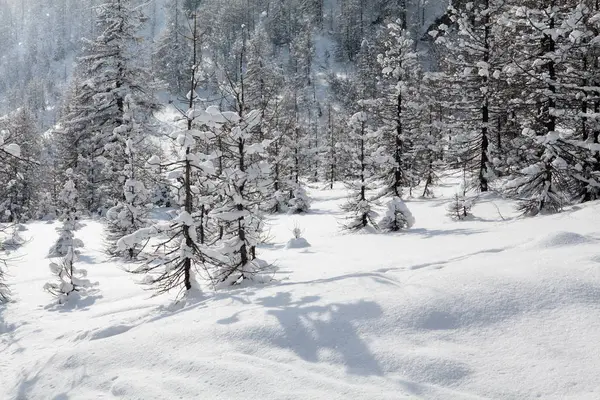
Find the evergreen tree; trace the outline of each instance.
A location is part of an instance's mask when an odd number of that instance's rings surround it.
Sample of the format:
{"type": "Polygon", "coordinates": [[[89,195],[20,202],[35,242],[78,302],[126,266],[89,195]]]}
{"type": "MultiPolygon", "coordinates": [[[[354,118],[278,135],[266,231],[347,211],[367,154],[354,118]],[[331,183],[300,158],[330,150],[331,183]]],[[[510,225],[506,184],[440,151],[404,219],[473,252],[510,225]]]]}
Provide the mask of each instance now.
{"type": "MultiPolygon", "coordinates": [[[[13,143],[7,142],[8,132],[5,130],[0,129],[0,165],[6,166],[7,165],[12,165],[20,159],[21,154],[19,145],[13,143]]],[[[0,304],[10,300],[10,290],[5,281],[5,270],[7,266],[6,260],[0,258],[0,304]]],[[[0,243],[1,246],[4,243],[0,243]]]]}
{"type": "Polygon", "coordinates": [[[253,34],[248,41],[247,62],[247,69],[245,81],[247,88],[245,100],[249,109],[259,110],[261,117],[258,128],[258,141],[269,140],[273,145],[269,147],[267,157],[272,166],[271,176],[274,190],[264,193],[266,204],[263,210],[278,213],[286,209],[285,186],[283,176],[285,169],[285,159],[287,155],[282,153],[282,130],[285,130],[285,119],[282,115],[282,101],[281,97],[284,91],[284,74],[282,68],[277,65],[271,45],[272,41],[266,26],[266,16],[262,15],[253,34]]]}
{"type": "Polygon", "coordinates": [[[232,111],[221,111],[215,107],[208,107],[207,112],[213,116],[222,151],[222,169],[217,177],[218,204],[209,214],[224,227],[216,251],[219,255],[217,262],[212,268],[211,277],[214,285],[221,286],[238,284],[245,280],[261,279],[260,274],[269,266],[257,257],[257,246],[262,242],[263,218],[262,212],[270,202],[265,194],[272,189],[271,171],[266,161],[268,147],[272,141],[264,138],[262,113],[261,109],[250,109],[249,101],[252,97],[250,90],[252,80],[247,67],[251,57],[249,52],[246,28],[242,27],[236,49],[236,57],[239,62],[235,71],[229,71],[223,66],[219,71],[227,77],[227,81],[220,85],[221,94],[230,101],[232,111]]]}
{"type": "Polygon", "coordinates": [[[257,279],[268,266],[264,261],[257,258],[256,246],[262,242],[263,217],[259,207],[264,200],[263,194],[270,185],[269,178],[270,170],[261,157],[253,160],[252,154],[263,155],[269,142],[256,141],[256,128],[260,123],[260,113],[257,109],[246,113],[241,102],[237,114],[229,112],[222,114],[225,121],[222,127],[229,133],[225,135],[224,148],[227,157],[225,167],[219,178],[221,182],[219,186],[223,201],[211,213],[214,218],[221,221],[225,227],[223,238],[217,251],[220,255],[211,275],[214,283],[220,286],[225,285],[238,284],[245,280],[257,279]]]}

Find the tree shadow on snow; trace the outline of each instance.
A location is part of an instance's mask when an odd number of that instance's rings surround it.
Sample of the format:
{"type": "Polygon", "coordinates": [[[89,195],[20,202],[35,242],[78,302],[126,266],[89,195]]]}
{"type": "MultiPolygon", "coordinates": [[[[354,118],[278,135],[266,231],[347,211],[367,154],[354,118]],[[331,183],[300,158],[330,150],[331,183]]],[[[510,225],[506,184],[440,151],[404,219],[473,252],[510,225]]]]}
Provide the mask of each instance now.
{"type": "Polygon", "coordinates": [[[481,233],[485,231],[474,229],[468,229],[462,228],[443,230],[433,230],[422,228],[414,228],[402,232],[403,235],[417,235],[422,236],[425,238],[432,238],[438,236],[445,236],[452,235],[450,236],[462,235],[466,236],[481,233]]]}
{"type": "MultiPolygon", "coordinates": [[[[12,345],[17,344],[18,340],[15,334],[16,328],[17,330],[17,325],[6,322],[3,315],[6,309],[7,304],[0,304],[0,354],[1,354],[12,346],[12,345]]],[[[23,351],[22,347],[18,347],[14,352],[19,352],[23,351]]]]}
{"type": "Polygon", "coordinates": [[[345,212],[341,210],[335,209],[310,209],[305,215],[330,215],[334,216],[338,215],[340,216],[345,214],[345,212]]]}
{"type": "Polygon", "coordinates": [[[95,303],[95,302],[103,297],[97,290],[92,292],[85,295],[69,298],[66,303],[60,304],[56,301],[44,308],[49,311],[53,311],[62,313],[76,311],[82,311],[86,310],[95,303]]]}
{"type": "Polygon", "coordinates": [[[79,255],[78,256],[78,260],[84,263],[89,264],[96,264],[102,261],[98,261],[97,258],[87,254],[81,254],[79,255]]]}
{"type": "MultiPolygon", "coordinates": [[[[269,339],[274,345],[291,350],[304,360],[315,363],[326,357],[345,365],[348,373],[358,375],[383,375],[382,369],[355,327],[354,321],[360,321],[379,318],[382,314],[382,308],[375,302],[362,300],[352,303],[334,303],[326,305],[315,304],[321,298],[317,296],[307,296],[293,302],[290,292],[278,292],[275,296],[260,298],[256,302],[266,308],[268,314],[277,318],[285,333],[278,335],[269,335],[269,339]]],[[[230,318],[219,320],[220,324],[231,324],[239,321],[237,314],[230,318]]]]}

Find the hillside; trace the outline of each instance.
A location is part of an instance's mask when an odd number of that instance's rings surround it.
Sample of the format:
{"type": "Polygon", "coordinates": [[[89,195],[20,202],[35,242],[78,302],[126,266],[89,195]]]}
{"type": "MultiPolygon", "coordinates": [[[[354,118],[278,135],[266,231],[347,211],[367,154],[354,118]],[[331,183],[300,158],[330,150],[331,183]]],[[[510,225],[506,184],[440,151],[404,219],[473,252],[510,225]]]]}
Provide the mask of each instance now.
{"type": "Polygon", "coordinates": [[[97,294],[72,307],[48,306],[51,297],[40,289],[49,278],[46,251],[55,238],[56,223],[31,222],[23,234],[29,240],[16,255],[9,279],[16,300],[0,310],[1,335],[0,398],[7,399],[249,399],[503,399],[594,399],[600,396],[597,375],[600,365],[596,343],[600,342],[600,279],[598,249],[600,238],[600,205],[596,202],[571,209],[559,215],[524,219],[515,217],[512,203],[488,195],[475,206],[473,219],[461,222],[450,221],[445,210],[456,187],[456,180],[448,177],[433,200],[412,200],[408,203],[417,221],[414,228],[401,234],[341,233],[339,205],[344,201],[345,189],[323,190],[319,184],[311,185],[312,212],[304,216],[278,216],[268,219],[271,242],[260,249],[261,256],[278,267],[272,283],[215,292],[206,289],[204,295],[173,304],[174,294],[151,298],[123,268],[127,266],[108,261],[103,251],[103,223],[90,219],[76,235],[86,243],[79,263],[88,269],[90,279],[99,282],[97,294]],[[311,247],[303,249],[285,249],[295,225],[300,226],[311,247]]]}

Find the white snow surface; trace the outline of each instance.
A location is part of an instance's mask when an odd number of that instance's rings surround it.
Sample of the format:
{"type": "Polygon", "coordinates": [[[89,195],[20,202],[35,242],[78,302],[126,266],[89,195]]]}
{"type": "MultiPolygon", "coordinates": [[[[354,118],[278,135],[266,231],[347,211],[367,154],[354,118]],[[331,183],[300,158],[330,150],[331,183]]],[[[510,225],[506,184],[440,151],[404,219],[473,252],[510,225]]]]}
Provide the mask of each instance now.
{"type": "Polygon", "coordinates": [[[517,219],[511,203],[489,195],[481,198],[473,208],[474,219],[456,223],[444,215],[455,188],[446,181],[433,200],[412,199],[406,202],[417,222],[412,229],[396,234],[350,234],[340,231],[340,206],[346,199],[342,186],[332,190],[309,189],[314,205],[308,215],[278,216],[269,221],[273,243],[260,248],[260,257],[279,266],[274,283],[205,293],[173,305],[174,294],[151,298],[121,266],[107,260],[102,250],[103,224],[90,220],[77,234],[85,243],[78,266],[87,269],[91,280],[99,281],[99,293],[71,307],[46,307],[54,301],[41,287],[50,278],[45,255],[56,239],[55,224],[34,222],[23,235],[29,240],[13,257],[8,279],[16,301],[0,307],[0,399],[304,399],[600,399],[600,203],[590,203],[554,216],[517,219]],[[291,225],[298,220],[310,233],[311,248],[290,251],[285,249],[291,225]]]}

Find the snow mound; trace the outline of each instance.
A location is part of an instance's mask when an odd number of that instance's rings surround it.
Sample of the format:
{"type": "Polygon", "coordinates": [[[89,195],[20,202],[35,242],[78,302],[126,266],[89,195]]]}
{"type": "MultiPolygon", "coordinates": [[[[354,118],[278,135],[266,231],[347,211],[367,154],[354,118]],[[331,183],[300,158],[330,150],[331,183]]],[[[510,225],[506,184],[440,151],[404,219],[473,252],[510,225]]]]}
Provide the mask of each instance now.
{"type": "Polygon", "coordinates": [[[550,234],[540,240],[536,242],[536,247],[541,248],[552,248],[570,246],[583,244],[587,244],[592,242],[592,240],[580,234],[574,232],[562,231],[558,231],[550,234]]]}
{"type": "Polygon", "coordinates": [[[288,241],[286,245],[286,249],[295,249],[306,248],[311,246],[309,242],[304,238],[293,238],[288,241]]]}
{"type": "Polygon", "coordinates": [[[119,325],[112,326],[102,329],[96,330],[98,331],[93,332],[89,338],[89,340],[96,340],[103,339],[119,335],[129,331],[133,326],[123,325],[119,324],[119,325]]]}

